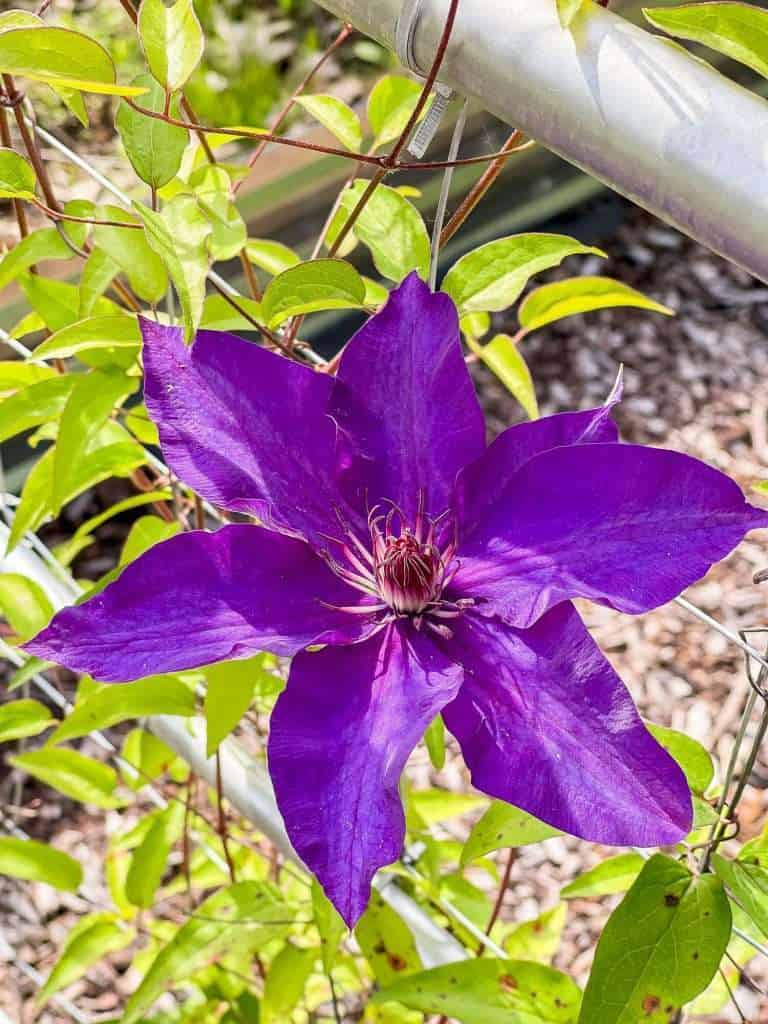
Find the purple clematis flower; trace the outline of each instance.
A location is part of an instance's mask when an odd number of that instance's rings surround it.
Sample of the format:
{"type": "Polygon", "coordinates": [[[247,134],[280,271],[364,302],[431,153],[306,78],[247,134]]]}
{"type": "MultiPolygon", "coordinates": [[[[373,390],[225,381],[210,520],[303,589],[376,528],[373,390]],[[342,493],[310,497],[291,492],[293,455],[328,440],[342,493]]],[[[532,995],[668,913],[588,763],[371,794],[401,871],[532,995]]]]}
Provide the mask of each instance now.
{"type": "Polygon", "coordinates": [[[610,407],[553,416],[510,428],[486,448],[483,419],[462,354],[455,307],[412,274],[352,339],[333,378],[313,372],[229,334],[201,331],[188,349],[179,330],[142,320],[147,408],[158,426],[165,458],[180,478],[214,504],[256,517],[260,522],[180,535],[149,550],[92,600],[61,611],[27,650],[110,682],[268,652],[294,657],[288,683],[272,715],[268,764],[291,841],[351,927],[366,906],[373,872],[399,857],[405,831],[397,783],[410,752],[439,711],[460,743],[476,787],[576,836],[611,845],[655,846],[679,841],[691,824],[691,800],[682,771],[645,729],[622,682],[590,638],[570,600],[584,597],[626,612],[641,613],[669,601],[733,548],[751,528],[768,526],[768,513],[751,507],[727,476],[683,454],[619,443],[610,407]]]}

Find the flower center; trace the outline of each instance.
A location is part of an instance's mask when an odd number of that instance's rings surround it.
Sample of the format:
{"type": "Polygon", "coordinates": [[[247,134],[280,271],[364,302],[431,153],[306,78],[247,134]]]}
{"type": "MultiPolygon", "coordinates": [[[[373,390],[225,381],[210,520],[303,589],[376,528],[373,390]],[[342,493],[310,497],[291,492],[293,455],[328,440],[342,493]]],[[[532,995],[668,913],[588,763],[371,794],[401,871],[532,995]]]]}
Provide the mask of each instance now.
{"type": "Polygon", "coordinates": [[[385,513],[379,505],[370,512],[368,520],[370,546],[366,546],[353,530],[342,522],[347,537],[346,541],[339,541],[343,557],[339,560],[326,551],[324,557],[332,571],[351,586],[374,599],[371,603],[344,607],[339,610],[376,619],[378,628],[398,617],[409,616],[417,629],[427,628],[447,638],[453,634],[444,621],[458,617],[475,602],[471,599],[448,600],[442,594],[458,569],[455,538],[446,542],[444,536],[451,531],[442,526],[447,514],[432,518],[425,514],[424,496],[420,493],[417,511],[412,525],[402,510],[392,503],[385,513]]]}
{"type": "Polygon", "coordinates": [[[402,534],[385,542],[383,553],[375,562],[375,576],[379,593],[383,601],[399,614],[417,614],[440,597],[444,568],[438,549],[433,545],[419,542],[409,529],[402,534]]]}

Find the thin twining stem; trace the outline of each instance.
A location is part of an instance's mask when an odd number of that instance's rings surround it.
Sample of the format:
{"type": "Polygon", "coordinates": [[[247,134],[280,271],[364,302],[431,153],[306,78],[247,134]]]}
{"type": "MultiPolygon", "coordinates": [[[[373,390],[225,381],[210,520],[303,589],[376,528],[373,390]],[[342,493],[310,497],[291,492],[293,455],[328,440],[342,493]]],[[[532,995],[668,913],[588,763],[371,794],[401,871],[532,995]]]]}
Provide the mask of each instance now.
{"type": "MultiPolygon", "coordinates": [[[[282,126],[301,94],[330,57],[347,40],[354,30],[350,24],[344,24],[338,34],[332,41],[294,89],[272,123],[270,129],[272,134],[276,134],[282,126]]],[[[262,138],[247,162],[247,166],[250,171],[269,145],[270,140],[262,138]]],[[[233,195],[237,192],[249,176],[245,175],[233,185],[233,195]]]]}
{"type": "MultiPolygon", "coordinates": [[[[28,235],[29,229],[25,208],[22,200],[16,198],[12,201],[19,230],[19,234],[22,239],[28,235]]],[[[6,108],[0,102],[0,143],[4,148],[12,149],[12,141],[6,108]]],[[[34,266],[29,269],[35,270],[34,266]]]]}
{"type": "Polygon", "coordinates": [[[29,199],[33,204],[50,218],[56,221],[64,221],[97,226],[121,228],[125,228],[137,230],[144,230],[144,225],[140,223],[119,221],[106,220],[95,218],[82,217],[68,214],[59,209],[54,209],[37,199],[29,199]]]}

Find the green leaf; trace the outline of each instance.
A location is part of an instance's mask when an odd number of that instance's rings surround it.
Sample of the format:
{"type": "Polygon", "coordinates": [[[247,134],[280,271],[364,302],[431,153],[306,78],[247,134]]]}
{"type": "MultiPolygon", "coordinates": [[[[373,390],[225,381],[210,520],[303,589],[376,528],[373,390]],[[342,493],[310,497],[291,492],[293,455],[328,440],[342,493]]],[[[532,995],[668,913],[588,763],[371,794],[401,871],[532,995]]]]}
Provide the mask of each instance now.
{"type": "MultiPolygon", "coordinates": [[[[186,129],[143,114],[123,102],[118,107],[115,122],[128,158],[137,175],[150,186],[157,189],[172,180],[179,170],[184,152],[189,142],[189,136],[186,129]]],[[[141,106],[156,113],[165,112],[165,92],[150,75],[145,73],[134,78],[132,84],[147,90],[141,101],[141,106]]],[[[178,119],[180,114],[179,98],[174,97],[169,108],[170,115],[178,119]]]]}
{"type": "Polygon", "coordinates": [[[607,859],[581,875],[561,890],[561,898],[568,899],[598,897],[623,892],[630,888],[645,864],[644,858],[635,853],[624,853],[607,859]]]}
{"type": "Polygon", "coordinates": [[[753,485],[753,489],[756,493],[764,495],[768,495],[768,481],[760,481],[753,485]]]}
{"type": "Polygon", "coordinates": [[[267,286],[261,302],[262,314],[270,328],[275,328],[292,316],[320,310],[335,309],[362,308],[365,297],[365,285],[358,271],[348,263],[334,259],[319,259],[306,262],[278,274],[267,286]]]}
{"type": "Polygon", "coordinates": [[[316,927],[320,936],[320,954],[325,972],[329,974],[337,956],[342,939],[347,931],[346,925],[335,908],[330,902],[318,882],[313,877],[311,891],[313,915],[316,927]]]}
{"type": "Polygon", "coordinates": [[[117,776],[113,768],[71,750],[47,747],[8,758],[9,763],[22,770],[74,800],[110,810],[121,804],[113,795],[117,782],[117,776]]]}
{"type": "Polygon", "coordinates": [[[633,1024],[641,1020],[656,1024],[669,1021],[676,1011],[706,988],[718,967],[731,933],[731,914],[722,882],[712,875],[695,876],[681,863],[658,854],[649,859],[634,884],[607,923],[599,941],[579,1020],[581,1024],[633,1024]]]}
{"type": "Polygon", "coordinates": [[[60,890],[75,892],[82,882],[83,874],[80,864],[70,856],[46,844],[30,840],[2,836],[0,840],[0,874],[29,881],[44,882],[60,890]]]}
{"type": "Polygon", "coordinates": [[[20,502],[16,509],[13,522],[7,544],[6,554],[10,553],[19,543],[27,531],[34,531],[44,520],[47,514],[53,478],[53,466],[54,448],[47,450],[30,471],[22,489],[20,502]]]}
{"type": "Polygon", "coordinates": [[[231,178],[221,166],[204,165],[191,176],[190,183],[193,187],[201,208],[211,223],[212,232],[209,244],[210,253],[215,261],[231,259],[243,249],[247,240],[247,228],[231,196],[231,178]]]}
{"type": "Polygon", "coordinates": [[[195,691],[176,677],[167,675],[150,677],[119,685],[107,685],[96,690],[84,699],[78,701],[68,716],[48,739],[48,744],[55,744],[99,730],[107,729],[123,721],[156,714],[163,714],[187,717],[195,713],[195,691]]]}
{"type": "Polygon", "coordinates": [[[305,987],[318,955],[316,948],[300,948],[288,942],[272,961],[265,983],[260,1024],[271,1022],[283,1024],[291,1019],[292,1012],[303,996],[305,987]]]}
{"type": "Polygon", "coordinates": [[[0,610],[10,624],[15,633],[24,640],[28,640],[48,624],[53,615],[53,608],[49,599],[39,584],[25,576],[12,573],[1,573],[0,578],[0,610]]]}
{"type": "MultiPolygon", "coordinates": [[[[255,331],[254,324],[234,308],[222,295],[215,294],[206,296],[200,326],[211,330],[230,331],[255,331]]],[[[263,316],[260,302],[238,295],[237,304],[258,323],[263,323],[263,316]]]]}
{"type": "Polygon", "coordinates": [[[135,936],[135,931],[111,913],[94,913],[81,918],[69,933],[57,962],[37,996],[37,1004],[42,1007],[55,993],[68,986],[83,976],[89,968],[111,953],[119,951],[131,943],[135,936]]]}
{"type": "Polygon", "coordinates": [[[0,442],[4,442],[17,434],[59,417],[65,406],[77,378],[70,375],[57,375],[57,376],[39,381],[33,383],[0,402],[0,442]]]}
{"type": "Polygon", "coordinates": [[[556,0],[558,13],[562,27],[567,28],[569,27],[580,10],[585,6],[586,0],[556,0]]]}
{"type": "Polygon", "coordinates": [[[494,801],[472,830],[465,844],[461,857],[461,864],[465,865],[476,859],[496,850],[508,847],[518,847],[535,843],[560,834],[558,830],[554,829],[518,808],[500,801],[494,801]]]}
{"type": "Polygon", "coordinates": [[[703,44],[749,67],[764,77],[768,78],[768,12],[758,7],[744,3],[724,2],[708,2],[704,4],[686,4],[666,9],[644,9],[643,13],[651,24],[674,36],[703,44]]]}
{"type": "MultiPolygon", "coordinates": [[[[78,287],[67,282],[44,278],[40,275],[26,274],[19,278],[19,283],[33,309],[42,319],[45,325],[52,331],[56,331],[80,319],[80,292],[78,287]]],[[[93,312],[100,316],[114,317],[124,315],[124,311],[115,303],[102,297],[96,299],[93,304],[93,312]]]]}
{"type": "Polygon", "coordinates": [[[145,515],[134,522],[122,549],[119,565],[124,566],[135,560],[153,546],[178,534],[181,530],[180,524],[176,522],[167,522],[154,515],[145,515]]]}
{"type": "Polygon", "coordinates": [[[52,368],[37,365],[33,363],[23,363],[15,359],[0,362],[0,393],[10,394],[42,380],[53,379],[58,376],[52,368]]]}
{"type": "Polygon", "coordinates": [[[129,870],[126,879],[125,892],[129,901],[136,906],[146,909],[152,906],[156,891],[160,885],[167,868],[170,852],[182,833],[185,814],[185,804],[172,801],[167,807],[151,814],[151,824],[142,841],[133,853],[129,870]]]}
{"type": "MultiPolygon", "coordinates": [[[[415,207],[396,190],[380,184],[355,222],[354,233],[370,250],[377,270],[386,278],[399,282],[412,270],[417,270],[424,280],[428,276],[430,257],[430,241],[423,219],[415,207]]],[[[340,204],[340,216],[335,223],[340,227],[352,212],[369,184],[366,179],[358,179],[342,192],[340,204]]],[[[332,244],[337,232],[328,234],[328,243],[332,244]]]]}
{"type": "Polygon", "coordinates": [[[678,731],[658,725],[647,723],[648,730],[681,767],[693,792],[700,794],[704,794],[712,782],[714,775],[714,766],[707,750],[697,741],[678,731]]]}
{"type": "Polygon", "coordinates": [[[400,917],[382,898],[375,890],[366,910],[355,928],[355,936],[379,984],[388,985],[400,976],[421,970],[422,963],[412,934],[400,917]]]}
{"type": "Polygon", "coordinates": [[[729,889],[731,893],[752,921],[760,930],[764,937],[768,938],[768,872],[758,863],[745,862],[739,859],[731,861],[715,853],[712,857],[712,866],[716,874],[729,889]]]}
{"type": "MultiPolygon", "coordinates": [[[[459,1020],[464,1024],[572,1024],[579,1006],[581,992],[569,977],[547,966],[516,960],[500,960],[476,959],[450,964],[412,975],[376,993],[371,1000],[375,1004],[393,1000],[426,1013],[439,1013],[459,1020]]],[[[594,1018],[589,1024],[603,1024],[602,1019],[594,1018]]]]}
{"type": "Polygon", "coordinates": [[[505,951],[512,959],[522,959],[549,964],[559,949],[568,909],[565,903],[561,902],[532,920],[523,922],[506,936],[503,943],[505,951]]]}
{"type": "Polygon", "coordinates": [[[272,276],[276,275],[300,263],[300,258],[293,250],[279,242],[267,239],[249,238],[246,245],[246,253],[251,262],[272,276]]]}
{"type": "Polygon", "coordinates": [[[61,415],[53,467],[53,479],[52,502],[54,507],[61,507],[77,483],[78,471],[92,451],[92,443],[117,405],[136,389],[137,381],[122,374],[109,374],[94,370],[80,377],[73,388],[61,415]]]}
{"type": "Polygon", "coordinates": [[[135,768],[137,775],[124,771],[123,775],[126,783],[131,789],[138,790],[166,772],[177,758],[175,752],[154,735],[140,728],[135,728],[125,738],[121,752],[121,756],[127,763],[135,768]]]}
{"type": "MultiPolygon", "coordinates": [[[[168,285],[167,276],[162,261],[147,242],[144,231],[125,228],[98,226],[94,228],[94,242],[126,275],[132,289],[141,299],[153,304],[159,302],[164,296],[168,285]]],[[[118,207],[107,205],[97,209],[98,219],[140,224],[139,220],[118,207]]]]}
{"type": "Polygon", "coordinates": [[[409,794],[409,802],[424,823],[428,826],[466,814],[485,804],[486,798],[478,795],[458,793],[442,789],[431,789],[418,791],[411,790],[409,794]]]}
{"type": "Polygon", "coordinates": [[[355,113],[346,103],[334,96],[323,94],[298,96],[296,102],[300,105],[319,122],[347,149],[354,152],[359,152],[362,145],[362,130],[359,119],[355,113]]]}
{"type": "Polygon", "coordinates": [[[148,242],[161,258],[169,273],[181,303],[187,341],[191,339],[200,321],[205,297],[205,281],[209,268],[208,241],[212,230],[211,225],[198,203],[196,197],[180,194],[164,204],[162,213],[157,213],[140,204],[134,204],[136,211],[145,223],[148,242]]]}
{"type": "Polygon", "coordinates": [[[411,79],[396,75],[387,75],[377,81],[370,93],[367,106],[367,117],[374,134],[373,148],[377,149],[398,139],[407,125],[422,92],[422,85],[411,79]]]}
{"type": "Polygon", "coordinates": [[[38,735],[54,723],[50,710],[37,701],[30,699],[21,699],[11,701],[0,706],[0,743],[38,735]]]}
{"type": "Polygon", "coordinates": [[[80,298],[78,314],[82,318],[87,317],[92,313],[95,306],[114,278],[119,272],[119,267],[101,250],[95,249],[89,255],[84,264],[80,278],[80,298]]]}
{"type": "Polygon", "coordinates": [[[464,256],[449,270],[442,282],[441,289],[453,298],[461,316],[470,311],[491,312],[505,309],[516,301],[529,279],[543,270],[558,266],[566,257],[578,254],[605,255],[601,250],[583,245],[570,237],[552,234],[532,233],[505,237],[483,245],[464,256]]]}
{"type": "Polygon", "coordinates": [[[234,730],[249,707],[253,697],[255,679],[260,671],[263,660],[262,654],[253,658],[237,661],[230,661],[208,666],[204,672],[207,684],[204,706],[204,712],[206,723],[206,756],[211,757],[222,741],[234,730]]]}
{"type": "Polygon", "coordinates": [[[488,333],[491,327],[491,320],[490,315],[486,312],[470,312],[461,317],[459,326],[461,332],[464,336],[469,344],[478,341],[488,333]]]}
{"type": "Polygon", "coordinates": [[[163,0],[142,0],[138,17],[138,27],[141,44],[151,72],[163,88],[173,92],[181,89],[200,61],[204,48],[204,37],[191,0],[177,0],[171,7],[166,7],[163,0]]]}
{"type": "Polygon", "coordinates": [[[145,1012],[166,989],[186,980],[198,970],[222,954],[241,949],[252,949],[271,938],[284,934],[290,926],[285,924],[296,911],[265,885],[254,881],[242,881],[207,898],[196,910],[196,916],[187,921],[158,953],[135,992],[127,1002],[121,1024],[135,1024],[144,1017],[145,1012]]]}
{"type": "Polygon", "coordinates": [[[18,9],[14,9],[0,13],[0,32],[13,28],[24,27],[32,27],[39,26],[44,24],[42,18],[30,12],[18,9]]]}
{"type": "Polygon", "coordinates": [[[442,715],[438,714],[429,725],[424,735],[424,741],[428,751],[431,762],[436,771],[441,771],[445,763],[445,728],[442,715]]]}
{"type": "Polygon", "coordinates": [[[16,28],[0,33],[0,72],[41,81],[53,86],[62,86],[77,90],[114,95],[141,95],[143,89],[117,84],[114,64],[108,52],[95,40],[79,32],[67,28],[45,26],[16,28]]]}
{"type": "MultiPolygon", "coordinates": [[[[69,260],[73,258],[73,252],[55,228],[43,228],[32,232],[24,238],[0,259],[0,291],[4,288],[20,274],[27,270],[33,265],[43,260],[69,260]]],[[[0,149],[0,178],[2,178],[2,153],[0,149]]],[[[0,198],[3,194],[3,187],[0,181],[0,198]]]]}
{"type": "MultiPolygon", "coordinates": [[[[101,351],[108,353],[125,352],[137,355],[141,344],[141,336],[136,318],[128,316],[108,316],[104,317],[90,317],[67,325],[54,333],[38,346],[34,353],[34,358],[41,359],[66,358],[86,352],[101,351]]],[[[72,377],[60,378],[68,381],[71,389],[73,381],[72,377]]]]}
{"type": "Polygon", "coordinates": [[[607,308],[628,307],[644,309],[668,315],[674,315],[673,310],[648,298],[635,289],[609,278],[602,277],[582,276],[547,284],[531,292],[522,303],[519,310],[519,320],[522,327],[529,332],[566,317],[607,308]]]}
{"type": "Polygon", "coordinates": [[[521,405],[530,419],[538,419],[539,413],[533,380],[526,362],[513,338],[505,334],[498,334],[487,344],[475,349],[482,360],[497,376],[521,405]]]}
{"type": "Polygon", "coordinates": [[[33,167],[25,158],[8,148],[0,148],[0,198],[17,198],[29,200],[35,200],[36,176],[33,167]]]}
{"type": "Polygon", "coordinates": [[[71,562],[72,558],[96,539],[91,534],[103,523],[125,511],[150,503],[158,501],[169,501],[172,497],[172,491],[153,491],[138,494],[118,502],[82,523],[69,540],[55,548],[56,557],[62,564],[67,565],[71,562]]]}

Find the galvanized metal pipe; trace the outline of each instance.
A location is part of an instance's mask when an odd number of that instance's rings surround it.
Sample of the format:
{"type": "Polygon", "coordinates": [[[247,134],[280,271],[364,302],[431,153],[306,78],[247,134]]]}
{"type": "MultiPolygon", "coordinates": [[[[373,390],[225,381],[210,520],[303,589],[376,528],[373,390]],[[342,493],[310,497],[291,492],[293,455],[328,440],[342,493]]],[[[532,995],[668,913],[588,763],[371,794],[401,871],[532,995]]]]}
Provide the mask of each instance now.
{"type": "MultiPolygon", "coordinates": [[[[560,27],[554,0],[462,0],[440,76],[441,80],[617,191],[760,278],[768,282],[768,186],[768,103],[673,44],[592,3],[568,31],[560,27]]],[[[318,0],[331,12],[392,49],[402,0],[318,0]]],[[[449,0],[424,0],[413,40],[413,53],[420,70],[427,72],[444,26],[449,0]]]]}

